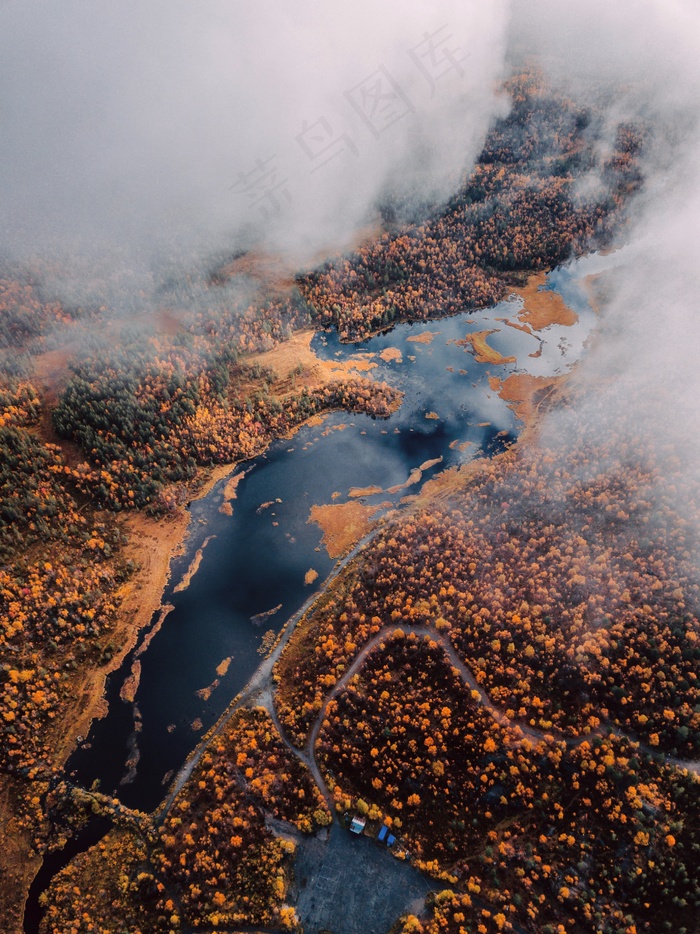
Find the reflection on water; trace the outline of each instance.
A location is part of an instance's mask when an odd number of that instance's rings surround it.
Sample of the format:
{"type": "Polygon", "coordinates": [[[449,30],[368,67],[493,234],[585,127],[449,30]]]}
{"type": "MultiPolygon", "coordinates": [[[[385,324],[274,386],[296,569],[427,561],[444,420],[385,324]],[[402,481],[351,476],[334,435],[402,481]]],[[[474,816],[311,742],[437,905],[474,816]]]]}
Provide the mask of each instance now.
{"type": "MultiPolygon", "coordinates": [[[[132,656],[108,682],[109,715],[95,723],[86,744],[69,760],[68,769],[85,786],[99,779],[103,791],[117,795],[125,804],[150,811],[161,801],[166,781],[249,678],[261,660],[258,652],[265,630],[279,630],[315,588],[304,581],[309,570],[317,572],[315,587],[321,584],[334,565],[321,545],[321,531],[308,521],[311,505],[347,501],[350,488],[376,486],[384,490],[404,483],[413,469],[427,461],[442,458],[441,464],[424,472],[423,480],[438,470],[498,451],[513,440],[518,430],[513,413],[489,386],[488,377],[520,372],[547,377],[563,372],[579,358],[595,321],[584,291],[573,276],[586,260],[552,273],[548,280],[580,317],[573,327],[553,326],[533,336],[497,319],[517,320],[519,301],[504,302],[486,311],[418,325],[401,325],[360,345],[340,345],[335,335],[317,334],[312,345],[320,357],[370,356],[375,375],[405,392],[403,406],[385,422],[336,412],[319,425],[303,427],[292,439],[276,442],[267,453],[248,464],[230,515],[218,511],[223,501],[223,481],[204,499],[193,504],[187,554],[173,561],[172,580],[162,599],[173,608],[141,658],[141,680],[132,705],[119,700],[120,687],[131,668],[132,656]],[[516,362],[500,365],[479,363],[461,342],[467,333],[494,329],[487,342],[504,356],[516,356],[516,362]],[[174,592],[197,550],[209,538],[201,563],[188,588],[174,592]],[[400,350],[400,359],[381,359],[388,347],[400,350]],[[231,656],[227,671],[216,667],[231,656]],[[415,341],[429,331],[432,339],[415,341]]],[[[407,490],[368,497],[370,503],[398,502],[407,490]]]]}

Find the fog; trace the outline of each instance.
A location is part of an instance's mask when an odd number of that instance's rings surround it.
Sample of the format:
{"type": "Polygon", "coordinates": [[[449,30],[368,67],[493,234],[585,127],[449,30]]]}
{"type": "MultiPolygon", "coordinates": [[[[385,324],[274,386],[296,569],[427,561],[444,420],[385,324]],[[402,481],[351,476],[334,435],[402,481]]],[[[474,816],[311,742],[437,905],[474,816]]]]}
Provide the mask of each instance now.
{"type": "MultiPolygon", "coordinates": [[[[617,424],[634,430],[639,449],[676,447],[685,468],[679,472],[675,461],[674,474],[680,511],[696,480],[700,449],[700,319],[698,315],[699,275],[696,253],[700,226],[700,9],[693,3],[647,1],[640,3],[618,3],[612,9],[594,1],[578,5],[577,9],[549,2],[516,5],[512,25],[517,27],[519,48],[538,46],[547,69],[575,88],[596,90],[606,84],[616,89],[616,99],[611,111],[611,125],[620,120],[644,120],[652,130],[643,160],[644,186],[632,205],[629,225],[620,234],[621,251],[604,283],[603,313],[599,336],[575,375],[579,385],[594,392],[579,396],[577,419],[587,425],[588,441],[593,449],[601,428],[598,412],[607,407],[617,424]],[[590,418],[586,419],[586,398],[590,398],[590,418]]],[[[548,440],[558,436],[566,442],[569,426],[566,415],[550,418],[548,440]]]]}
{"type": "Polygon", "coordinates": [[[451,3],[386,2],[379,7],[367,0],[326,4],[313,0],[288,4],[272,0],[252,5],[234,0],[213,0],[204,6],[182,0],[107,2],[28,0],[0,6],[0,218],[0,242],[5,255],[21,259],[48,252],[65,264],[77,256],[106,255],[137,269],[176,255],[186,263],[219,251],[231,253],[254,244],[288,255],[299,264],[320,250],[349,243],[358,227],[374,222],[377,202],[386,197],[429,200],[449,196],[463,171],[476,157],[493,114],[504,106],[494,93],[504,66],[506,3],[451,3]]]}
{"type": "Polygon", "coordinates": [[[700,202],[698,109],[700,100],[700,12],[694,3],[662,0],[560,2],[556,0],[437,0],[433,2],[301,2],[213,0],[204,5],[178,0],[106,2],[102,0],[9,0],[0,7],[0,258],[25,263],[39,256],[54,292],[71,302],[107,300],[116,309],[126,290],[153,289],[174,269],[184,272],[253,246],[285,256],[291,269],[353,242],[358,230],[376,222],[378,205],[389,198],[412,209],[448,197],[477,156],[489,125],[506,107],[496,88],[515,63],[534,57],[576,96],[606,101],[610,143],[619,120],[646,120],[653,130],[644,165],[646,182],[620,240],[627,244],[615,275],[608,282],[602,336],[581,370],[581,380],[612,377],[620,398],[645,399],[651,383],[674,379],[675,401],[667,422],[685,432],[698,421],[696,360],[698,351],[696,245],[700,202]]]}

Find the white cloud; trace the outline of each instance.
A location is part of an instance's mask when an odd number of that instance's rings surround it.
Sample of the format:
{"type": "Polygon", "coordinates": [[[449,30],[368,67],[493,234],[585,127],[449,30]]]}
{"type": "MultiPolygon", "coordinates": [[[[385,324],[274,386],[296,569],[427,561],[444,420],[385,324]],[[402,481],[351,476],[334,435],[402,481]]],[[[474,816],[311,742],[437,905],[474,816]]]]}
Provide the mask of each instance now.
{"type": "Polygon", "coordinates": [[[448,194],[458,170],[475,158],[497,102],[493,92],[502,67],[507,4],[468,2],[339,2],[331,5],[309,0],[291,4],[270,0],[252,6],[239,0],[123,2],[27,0],[0,8],[0,208],[3,248],[21,252],[58,242],[81,250],[98,240],[149,252],[176,238],[191,248],[234,247],[243,236],[265,237],[273,247],[303,252],[346,239],[368,218],[385,187],[448,194]]]}

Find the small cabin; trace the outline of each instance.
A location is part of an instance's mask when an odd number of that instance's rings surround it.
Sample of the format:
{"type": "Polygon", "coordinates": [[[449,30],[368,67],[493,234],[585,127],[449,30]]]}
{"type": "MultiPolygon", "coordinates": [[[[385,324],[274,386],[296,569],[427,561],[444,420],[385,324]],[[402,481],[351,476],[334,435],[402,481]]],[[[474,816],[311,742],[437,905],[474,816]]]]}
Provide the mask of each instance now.
{"type": "Polygon", "coordinates": [[[355,815],[352,819],[349,828],[351,832],[357,834],[361,834],[364,830],[366,823],[366,818],[363,816],[355,815]]]}

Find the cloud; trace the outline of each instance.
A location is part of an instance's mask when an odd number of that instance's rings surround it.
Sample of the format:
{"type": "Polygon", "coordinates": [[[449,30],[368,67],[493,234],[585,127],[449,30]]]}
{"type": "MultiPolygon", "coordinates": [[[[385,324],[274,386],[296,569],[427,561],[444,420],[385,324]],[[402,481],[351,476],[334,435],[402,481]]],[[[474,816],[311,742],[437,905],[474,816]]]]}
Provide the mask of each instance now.
{"type": "MultiPolygon", "coordinates": [[[[583,378],[612,377],[633,401],[654,394],[662,381],[671,380],[678,386],[689,380],[694,392],[700,380],[691,361],[700,353],[700,328],[696,250],[700,226],[700,11],[693,3],[647,1],[640,3],[621,3],[609,8],[592,1],[576,11],[547,2],[536,2],[538,37],[531,37],[555,72],[567,61],[567,80],[575,87],[600,90],[602,82],[616,92],[612,111],[613,120],[648,122],[651,131],[643,160],[644,188],[632,205],[629,223],[621,234],[625,247],[608,282],[604,328],[601,340],[581,369],[583,378]]],[[[528,19],[520,4],[515,16],[528,19]]]]}
{"type": "Polygon", "coordinates": [[[605,102],[610,139],[619,120],[646,120],[655,128],[645,162],[646,185],[633,208],[623,263],[609,283],[603,336],[581,369],[581,379],[613,378],[620,392],[640,402],[652,393],[650,372],[675,381],[678,399],[670,422],[697,424],[695,360],[698,351],[696,248],[700,208],[699,178],[700,14],[692,2],[649,0],[567,3],[556,0],[468,0],[337,2],[264,0],[253,7],[241,0],[121,2],[102,0],[12,0],[0,7],[0,256],[24,260],[37,254],[50,260],[56,288],[71,302],[107,300],[114,308],[142,290],[153,296],[164,278],[255,243],[289,254],[292,265],[351,241],[357,228],[372,221],[380,199],[441,198],[451,193],[463,168],[475,160],[489,124],[504,106],[494,89],[514,62],[535,56],[577,96],[605,102]]]}
{"type": "Polygon", "coordinates": [[[389,191],[399,197],[419,192],[437,197],[450,194],[460,170],[476,157],[492,115],[502,106],[493,93],[502,71],[507,3],[451,2],[338,2],[262,0],[253,7],[239,0],[123,2],[26,0],[0,7],[0,240],[4,253],[20,257],[43,251],[84,254],[98,247],[125,253],[125,262],[149,264],[161,254],[231,250],[261,240],[300,259],[329,244],[346,244],[357,227],[371,220],[377,200],[389,191]]]}
{"type": "MultiPolygon", "coordinates": [[[[515,0],[509,48],[512,57],[538,52],[550,71],[579,95],[607,102],[609,132],[620,121],[644,122],[651,128],[643,158],[644,186],[631,205],[628,225],[619,233],[620,251],[604,281],[601,323],[591,347],[574,374],[576,410],[553,412],[543,425],[542,444],[567,449],[575,442],[589,457],[584,481],[603,476],[613,459],[621,458],[616,468],[624,474],[626,459],[650,463],[659,474],[654,492],[645,494],[659,503],[672,502],[681,521],[694,522],[694,548],[700,540],[696,511],[700,505],[700,368],[700,279],[696,250],[700,237],[700,9],[692,2],[646,0],[608,5],[594,1],[575,5],[539,0],[528,4],[515,0]]],[[[565,503],[557,521],[567,522],[565,503]]],[[[669,527],[669,544],[676,539],[669,527]]]]}

